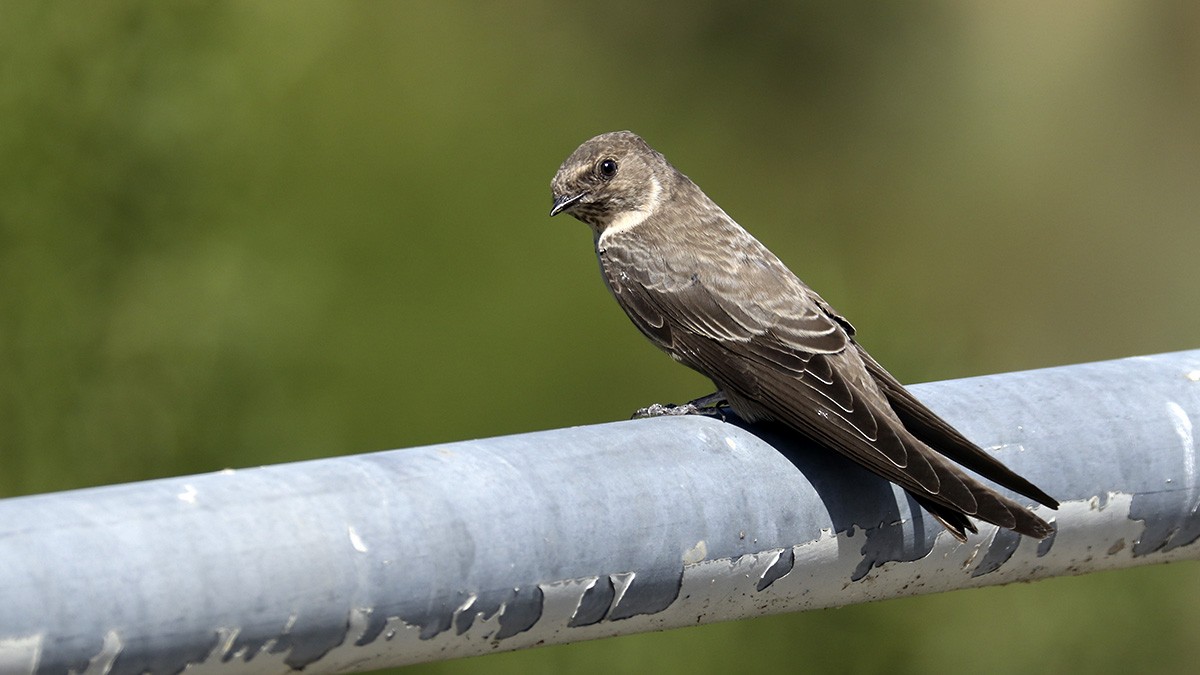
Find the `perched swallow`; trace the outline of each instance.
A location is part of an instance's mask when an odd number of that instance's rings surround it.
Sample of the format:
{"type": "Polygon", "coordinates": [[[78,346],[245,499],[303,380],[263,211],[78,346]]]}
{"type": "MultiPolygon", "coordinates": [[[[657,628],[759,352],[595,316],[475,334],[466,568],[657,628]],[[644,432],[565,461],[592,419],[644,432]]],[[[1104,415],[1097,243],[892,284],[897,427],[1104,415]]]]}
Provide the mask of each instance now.
{"type": "Polygon", "coordinates": [[[710,378],[733,410],[747,421],[777,421],[904,488],[960,541],[977,529],[968,516],[1036,538],[1046,538],[1054,529],[1034,513],[969,476],[956,464],[1054,509],[1058,502],[975,445],[909,393],[855,341],[855,329],[768,250],[716,205],[700,188],[637,135],[626,131],[601,134],[583,143],[562,164],[552,182],[552,215],[567,213],[591,227],[603,276],[608,288],[639,330],[676,360],[710,378]]]}

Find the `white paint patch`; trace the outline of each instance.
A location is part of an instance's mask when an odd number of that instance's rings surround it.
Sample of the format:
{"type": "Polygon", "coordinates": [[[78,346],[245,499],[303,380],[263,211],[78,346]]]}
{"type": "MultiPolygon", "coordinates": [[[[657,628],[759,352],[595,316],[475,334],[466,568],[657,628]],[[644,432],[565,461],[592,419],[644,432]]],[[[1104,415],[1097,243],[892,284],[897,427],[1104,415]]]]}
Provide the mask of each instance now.
{"type": "Polygon", "coordinates": [[[240,633],[240,628],[218,627],[216,631],[217,641],[212,651],[205,657],[199,660],[187,663],[183,671],[184,675],[253,675],[266,672],[288,672],[292,670],[284,662],[288,655],[288,650],[273,653],[269,652],[270,647],[276,643],[272,639],[251,654],[249,648],[244,646],[233,653],[233,645],[240,633]]]}
{"type": "Polygon", "coordinates": [[[177,498],[185,503],[194,504],[196,503],[196,497],[198,493],[194,486],[190,484],[185,484],[183,491],[177,494],[177,498]]]}
{"type": "Polygon", "coordinates": [[[730,436],[725,437],[725,443],[729,448],[730,450],[735,451],[738,449],[737,443],[735,439],[730,436]]]}
{"type": "MultiPolygon", "coordinates": [[[[853,537],[823,529],[817,540],[791,546],[796,565],[762,592],[755,589],[767,570],[780,559],[780,548],[726,558],[709,559],[685,567],[677,599],[660,612],[578,626],[569,626],[587,589],[612,579],[620,603],[633,580],[633,574],[617,574],[539,583],[543,592],[542,615],[530,629],[500,641],[491,639],[500,628],[500,613],[475,620],[463,635],[457,634],[458,618],[434,639],[421,639],[421,626],[408,624],[390,615],[379,638],[361,647],[354,645],[358,622],[353,615],[347,640],[312,667],[324,672],[355,672],[518,649],[773,614],[981,586],[1187,559],[1195,554],[1186,547],[1135,558],[1130,544],[1145,533],[1145,523],[1128,518],[1133,495],[1111,493],[1104,511],[1096,511],[1084,500],[1064,502],[1055,515],[1059,530],[1051,545],[1039,554],[1039,543],[1024,537],[1010,559],[993,572],[973,577],[974,567],[964,567],[962,562],[974,553],[975,546],[988,547],[992,534],[975,535],[971,544],[960,545],[949,536],[939,536],[929,554],[911,562],[890,561],[874,568],[859,582],[848,581],[861,565],[868,532],[856,526],[853,537]]],[[[190,663],[183,675],[222,675],[249,675],[290,672],[283,660],[287,651],[271,654],[267,644],[248,662],[209,657],[202,667],[190,663]]],[[[1039,515],[1051,516],[1049,509],[1038,509],[1039,515]]],[[[462,614],[478,614],[467,608],[462,614]]]]}
{"type": "Polygon", "coordinates": [[[231,653],[235,641],[240,632],[240,628],[232,627],[234,628],[221,627],[216,630],[218,637],[217,646],[210,658],[216,658],[223,661],[227,657],[232,659],[235,655],[231,653]]]}
{"type": "Polygon", "coordinates": [[[33,673],[37,671],[40,661],[44,637],[44,633],[26,636],[14,637],[7,637],[0,639],[0,673],[33,673]]]}
{"type": "Polygon", "coordinates": [[[683,554],[682,561],[684,565],[695,564],[707,558],[707,545],[705,540],[700,540],[690,549],[683,554]]]}
{"type": "Polygon", "coordinates": [[[590,577],[582,579],[575,579],[539,584],[544,596],[543,613],[548,616],[562,616],[568,622],[576,618],[581,607],[583,598],[587,592],[596,586],[601,577],[590,577]]]}
{"type": "Polygon", "coordinates": [[[458,615],[469,610],[473,606],[477,599],[477,594],[472,593],[457,607],[454,613],[454,618],[457,619],[458,615]]]}
{"type": "Polygon", "coordinates": [[[1187,486],[1187,500],[1190,505],[1195,497],[1196,473],[1196,452],[1193,427],[1192,421],[1185,410],[1175,402],[1169,401],[1167,405],[1168,412],[1172,417],[1175,425],[1175,429],[1182,442],[1184,453],[1183,459],[1185,478],[1187,486]]]}
{"type": "Polygon", "coordinates": [[[84,675],[103,675],[109,673],[115,660],[122,650],[123,645],[118,634],[115,630],[109,630],[104,637],[101,650],[89,662],[87,668],[83,671],[84,675]]]}
{"type": "Polygon", "coordinates": [[[1110,491],[1105,496],[1103,501],[1099,495],[1093,495],[1086,501],[1088,508],[1094,511],[1103,511],[1107,506],[1111,498],[1114,493],[1110,491]]]}
{"type": "Polygon", "coordinates": [[[1200,382],[1200,370],[1193,370],[1185,374],[1186,379],[1193,382],[1200,382]]]}
{"type": "Polygon", "coordinates": [[[368,553],[368,548],[353,526],[348,526],[347,529],[348,534],[351,544],[355,550],[361,553],[368,553]]]}
{"type": "Polygon", "coordinates": [[[610,577],[614,584],[615,593],[611,608],[617,608],[626,592],[636,576],[634,572],[614,574],[610,577]]]}

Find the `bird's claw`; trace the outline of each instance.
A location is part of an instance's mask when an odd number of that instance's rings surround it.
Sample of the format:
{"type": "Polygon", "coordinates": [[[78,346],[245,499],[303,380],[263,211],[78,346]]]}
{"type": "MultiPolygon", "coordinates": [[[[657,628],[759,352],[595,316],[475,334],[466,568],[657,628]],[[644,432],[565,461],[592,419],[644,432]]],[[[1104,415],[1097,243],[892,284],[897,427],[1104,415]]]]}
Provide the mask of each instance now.
{"type": "Polygon", "coordinates": [[[699,415],[716,418],[724,421],[725,417],[718,407],[699,406],[694,403],[688,403],[680,405],[656,403],[639,409],[633,414],[632,419],[642,419],[665,416],[699,415]]]}
{"type": "Polygon", "coordinates": [[[690,404],[679,405],[655,403],[651,405],[637,410],[632,417],[634,419],[641,419],[654,417],[693,414],[696,410],[695,406],[690,404]]]}

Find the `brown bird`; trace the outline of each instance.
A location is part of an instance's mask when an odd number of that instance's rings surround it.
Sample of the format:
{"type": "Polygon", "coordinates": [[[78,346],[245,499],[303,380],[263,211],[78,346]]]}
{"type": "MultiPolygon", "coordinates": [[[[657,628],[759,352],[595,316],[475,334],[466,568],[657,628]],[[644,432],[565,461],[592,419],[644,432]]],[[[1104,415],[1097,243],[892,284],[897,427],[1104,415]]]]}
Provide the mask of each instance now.
{"type": "Polygon", "coordinates": [[[624,131],[599,135],[583,143],[562,164],[552,182],[553,215],[566,212],[591,227],[602,272],[608,288],[639,330],[676,360],[710,378],[731,408],[746,421],[777,421],[906,489],[960,541],[976,529],[969,516],[1040,539],[1050,535],[1053,527],[1027,509],[975,480],[952,462],[1054,509],[1059,502],[982,450],[915,398],[855,341],[855,328],[704,194],[700,188],[637,135],[624,131]]]}

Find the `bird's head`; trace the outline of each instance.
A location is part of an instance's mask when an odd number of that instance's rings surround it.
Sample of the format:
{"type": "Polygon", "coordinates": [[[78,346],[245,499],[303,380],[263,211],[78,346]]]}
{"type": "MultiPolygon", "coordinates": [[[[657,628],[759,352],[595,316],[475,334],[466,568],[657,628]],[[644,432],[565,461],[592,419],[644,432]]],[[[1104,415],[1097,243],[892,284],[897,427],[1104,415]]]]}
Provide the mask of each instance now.
{"type": "Polygon", "coordinates": [[[553,204],[550,214],[567,213],[587,224],[598,234],[616,222],[630,218],[644,219],[659,201],[671,168],[663,156],[648,146],[643,139],[628,130],[602,134],[583,143],[563,162],[551,183],[553,204]]]}

